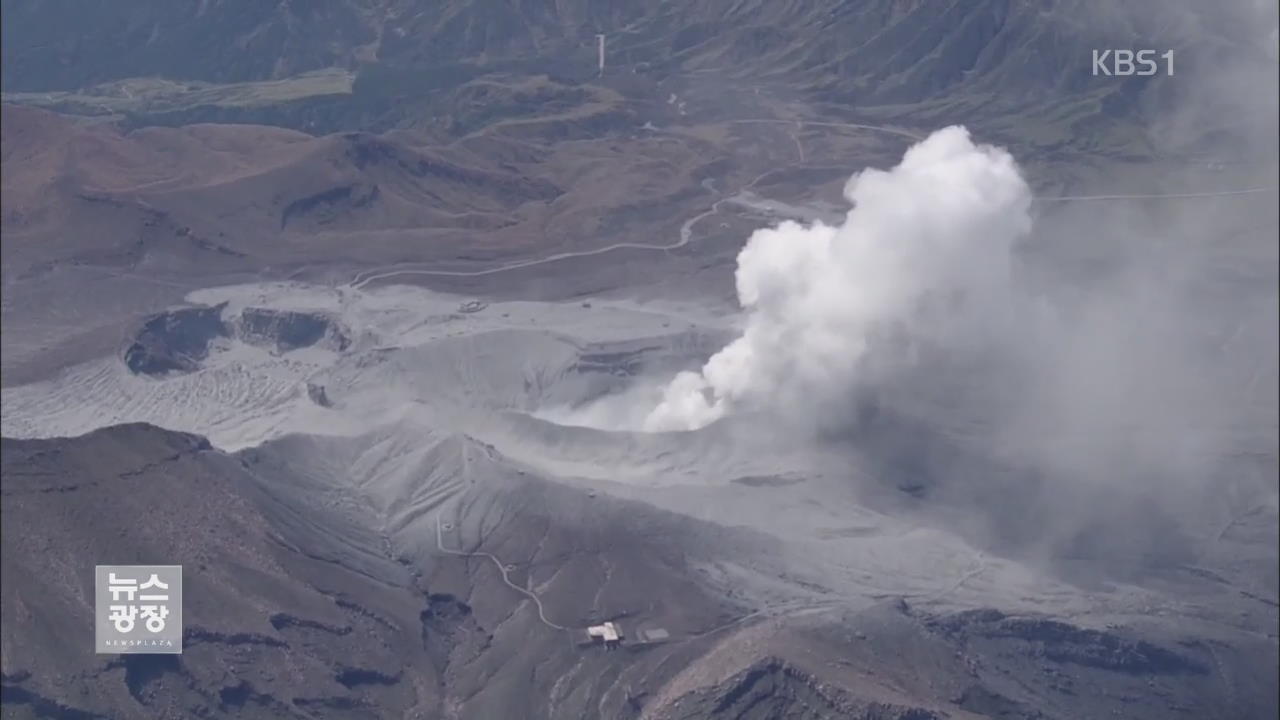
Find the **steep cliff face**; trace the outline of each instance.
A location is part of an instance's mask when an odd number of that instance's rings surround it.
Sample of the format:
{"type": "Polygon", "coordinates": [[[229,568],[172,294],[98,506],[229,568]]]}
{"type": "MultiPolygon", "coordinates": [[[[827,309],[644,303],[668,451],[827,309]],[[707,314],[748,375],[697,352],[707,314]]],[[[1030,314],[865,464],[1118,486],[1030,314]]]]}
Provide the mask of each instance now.
{"type": "Polygon", "coordinates": [[[281,353],[305,347],[319,345],[340,351],[348,347],[350,340],[334,319],[322,314],[262,308],[246,308],[234,325],[236,336],[248,343],[268,345],[281,353]]]}
{"type": "Polygon", "coordinates": [[[208,356],[217,340],[236,340],[282,353],[313,346],[341,352],[349,346],[351,341],[342,325],[327,314],[253,307],[246,308],[232,318],[225,318],[226,303],[215,306],[178,308],[159,313],[146,321],[124,353],[124,363],[135,374],[157,376],[195,371],[208,356]]]}
{"type": "Polygon", "coordinates": [[[161,313],[147,320],[124,355],[124,362],[134,374],[160,375],[172,372],[190,372],[207,356],[210,344],[216,339],[229,337],[228,329],[222,318],[223,305],[211,307],[180,308],[161,313]]]}

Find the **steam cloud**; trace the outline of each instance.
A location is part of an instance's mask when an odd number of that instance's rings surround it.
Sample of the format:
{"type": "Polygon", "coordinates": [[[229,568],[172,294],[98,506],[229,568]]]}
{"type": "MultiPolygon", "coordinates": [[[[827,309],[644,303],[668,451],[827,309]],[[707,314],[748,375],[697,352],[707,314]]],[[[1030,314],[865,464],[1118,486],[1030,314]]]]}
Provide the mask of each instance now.
{"type": "Polygon", "coordinates": [[[868,169],[852,177],[844,193],[853,206],[842,225],[834,227],[819,223],[807,227],[793,222],[755,232],[737,259],[736,287],[747,321],[742,335],[708,360],[699,372],[681,372],[665,389],[658,405],[642,421],[647,431],[696,430],[742,407],[811,416],[828,402],[844,402],[856,388],[871,346],[890,337],[909,350],[927,338],[966,332],[981,318],[986,323],[999,316],[1007,294],[1011,249],[1029,230],[1031,193],[1012,157],[1002,149],[974,143],[965,129],[954,125],[936,132],[907,151],[899,165],[889,170],[868,169]]]}
{"type": "MultiPolygon", "coordinates": [[[[857,488],[886,483],[930,499],[917,509],[980,544],[1069,565],[1076,574],[1088,558],[1105,577],[1136,578],[1152,567],[1200,562],[1200,553],[1224,552],[1223,532],[1249,517],[1272,522],[1280,496],[1276,483],[1277,410],[1280,305],[1277,301],[1276,248],[1276,9],[1274,1],[1214,5],[1136,0],[1137,4],[1096,3],[1088,24],[1155,38],[1145,46],[1178,48],[1178,76],[1155,78],[1134,107],[1097,118],[1127,132],[1142,127],[1138,143],[1158,164],[1086,155],[1066,173],[1032,143],[1014,147],[1047,191],[1106,201],[1037,203],[1032,234],[1031,191],[1009,152],[975,143],[961,126],[942,129],[910,149],[895,168],[855,174],[844,190],[853,207],[839,226],[786,223],[754,233],[738,258],[736,284],[743,332],[696,371],[638,378],[623,390],[579,405],[545,409],[538,415],[554,422],[609,430],[686,431],[739,415],[712,437],[747,443],[773,441],[837,455],[857,488]]],[[[1274,587],[1274,562],[1258,575],[1274,587]]]]}

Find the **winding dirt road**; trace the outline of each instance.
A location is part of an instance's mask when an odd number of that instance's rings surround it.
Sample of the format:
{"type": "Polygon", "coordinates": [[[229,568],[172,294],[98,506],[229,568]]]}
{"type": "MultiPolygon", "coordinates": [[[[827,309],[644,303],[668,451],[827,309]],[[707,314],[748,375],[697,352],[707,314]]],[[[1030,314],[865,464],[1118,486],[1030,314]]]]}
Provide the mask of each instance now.
{"type": "MultiPolygon", "coordinates": [[[[693,226],[699,221],[718,212],[721,206],[743,191],[748,190],[773,169],[758,176],[734,194],[722,196],[705,211],[685,221],[681,227],[678,239],[671,243],[661,244],[639,243],[618,243],[589,250],[557,253],[545,257],[509,263],[479,270],[447,270],[394,267],[375,268],[357,273],[347,285],[353,289],[360,289],[374,282],[400,276],[479,277],[548,264],[574,258],[589,257],[626,249],[657,251],[666,252],[684,247],[691,242],[693,226]]],[[[1158,194],[1125,194],[1058,196],[1037,196],[1035,202],[1113,201],[1121,200],[1202,198],[1275,192],[1280,186],[1259,187],[1205,192],[1158,194]]],[[[797,129],[804,126],[824,127],[885,133],[917,141],[925,139],[919,133],[891,126],[789,119],[741,119],[728,122],[739,124],[769,124],[784,125],[797,129]]],[[[804,152],[798,136],[792,134],[802,158],[804,152]]]]}
{"type": "Polygon", "coordinates": [[[450,555],[469,558],[474,557],[480,557],[490,559],[497,567],[504,583],[516,591],[532,600],[537,610],[538,616],[541,622],[552,629],[563,631],[570,629],[566,627],[555,623],[547,619],[541,599],[533,592],[516,584],[510,580],[508,565],[503,563],[495,555],[480,551],[472,552],[456,550],[445,547],[443,543],[443,531],[440,516],[436,515],[437,545],[440,552],[450,555]]]}

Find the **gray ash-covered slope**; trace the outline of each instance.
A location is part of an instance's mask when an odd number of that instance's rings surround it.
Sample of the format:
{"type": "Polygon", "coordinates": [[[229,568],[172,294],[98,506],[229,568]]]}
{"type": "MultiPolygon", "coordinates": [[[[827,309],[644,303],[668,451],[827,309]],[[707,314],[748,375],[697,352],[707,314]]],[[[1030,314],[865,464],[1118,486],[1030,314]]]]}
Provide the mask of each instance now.
{"type": "Polygon", "coordinates": [[[251,343],[263,343],[274,347],[277,351],[284,352],[324,342],[339,351],[349,346],[350,340],[335,320],[322,314],[266,308],[245,308],[235,324],[238,336],[251,343]]]}
{"type": "Polygon", "coordinates": [[[130,424],[76,438],[3,442],[3,701],[14,717],[249,717],[582,718],[756,720],[1129,717],[1274,718],[1274,638],[1226,642],[1188,627],[1089,629],[1056,619],[985,610],[936,615],[897,599],[859,609],[751,615],[697,578],[708,563],[760,562],[774,541],[540,481],[504,467],[492,450],[462,437],[442,445],[424,467],[461,467],[475,479],[456,496],[466,514],[437,526],[430,496],[461,480],[442,470],[382,508],[340,478],[367,441],[292,436],[234,456],[217,452],[199,437],[130,424]],[[184,565],[186,644],[181,656],[98,657],[90,652],[93,564],[176,563],[184,565]],[[577,645],[585,625],[618,617],[630,638],[620,651],[577,645]],[[635,644],[643,619],[658,619],[671,635],[664,643],[635,644]],[[536,590],[545,614],[507,582],[536,590]],[[465,558],[441,549],[493,553],[465,558]]]}
{"type": "MultiPolygon", "coordinates": [[[[575,647],[576,633],[543,625],[531,604],[505,584],[489,560],[439,554],[431,518],[423,516],[411,530],[384,530],[371,508],[346,487],[322,486],[290,450],[323,448],[323,442],[298,439],[233,457],[212,449],[202,438],[129,424],[70,439],[3,442],[4,704],[19,717],[591,717],[601,705],[605,716],[629,717],[612,709],[625,701],[618,674],[633,670],[637,688],[661,678],[697,653],[698,644],[669,644],[629,653],[575,647]],[[181,657],[92,655],[92,566],[97,563],[167,563],[184,565],[185,647],[181,657]]],[[[511,580],[556,564],[563,567],[544,595],[555,600],[553,621],[580,630],[600,616],[662,605],[672,606],[672,626],[708,627],[724,621],[733,607],[716,601],[694,583],[676,544],[689,523],[660,515],[649,539],[636,531],[646,518],[634,508],[596,507],[596,515],[586,512],[587,497],[577,494],[577,524],[565,521],[575,500],[567,491],[525,485],[472,499],[489,506],[486,549],[505,553],[520,566],[511,580]]]]}

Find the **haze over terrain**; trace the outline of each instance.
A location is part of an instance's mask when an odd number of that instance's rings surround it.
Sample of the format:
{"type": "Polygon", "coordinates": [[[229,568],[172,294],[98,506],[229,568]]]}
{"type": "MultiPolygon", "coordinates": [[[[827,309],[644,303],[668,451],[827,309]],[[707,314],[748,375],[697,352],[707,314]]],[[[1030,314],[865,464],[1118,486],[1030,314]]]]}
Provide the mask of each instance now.
{"type": "Polygon", "coordinates": [[[235,0],[3,1],[2,170],[2,669],[4,717],[576,718],[645,719],[1273,718],[1279,711],[1280,200],[1280,25],[1274,3],[896,0],[672,3],[372,0],[271,4],[235,0]],[[93,655],[93,564],[182,564],[186,602],[182,655],[93,655]],[[1173,50],[1151,77],[1097,74],[1096,48],[1173,50]],[[585,628],[611,620],[624,630],[617,650],[588,641],[585,628]]]}

